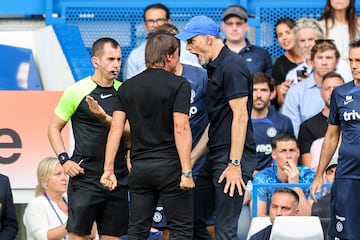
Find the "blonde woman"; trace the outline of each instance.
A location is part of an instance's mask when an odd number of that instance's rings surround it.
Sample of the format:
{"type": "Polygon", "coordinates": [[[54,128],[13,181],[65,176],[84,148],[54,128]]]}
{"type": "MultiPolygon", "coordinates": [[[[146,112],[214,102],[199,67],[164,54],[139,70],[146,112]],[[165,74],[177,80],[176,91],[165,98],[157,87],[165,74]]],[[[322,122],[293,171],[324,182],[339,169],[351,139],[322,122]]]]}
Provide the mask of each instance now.
{"type": "Polygon", "coordinates": [[[68,209],[66,197],[64,195],[67,190],[68,182],[68,177],[65,173],[63,168],[56,157],[47,157],[39,163],[37,171],[38,184],[35,190],[35,198],[28,204],[23,217],[23,221],[26,228],[27,240],[51,240],[68,239],[66,227],[66,223],[68,218],[68,209]]]}

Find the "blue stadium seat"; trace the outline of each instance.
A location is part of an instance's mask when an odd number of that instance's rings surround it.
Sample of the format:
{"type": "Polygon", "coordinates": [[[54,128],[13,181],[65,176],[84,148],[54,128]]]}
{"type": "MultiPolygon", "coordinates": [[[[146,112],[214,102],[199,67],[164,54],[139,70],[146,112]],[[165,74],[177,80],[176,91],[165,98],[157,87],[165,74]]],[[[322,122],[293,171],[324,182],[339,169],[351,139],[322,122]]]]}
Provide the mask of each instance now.
{"type": "Polygon", "coordinates": [[[17,47],[5,45],[0,45],[1,56],[3,60],[0,66],[0,90],[42,90],[42,87],[39,74],[37,68],[31,49],[17,47]]]}

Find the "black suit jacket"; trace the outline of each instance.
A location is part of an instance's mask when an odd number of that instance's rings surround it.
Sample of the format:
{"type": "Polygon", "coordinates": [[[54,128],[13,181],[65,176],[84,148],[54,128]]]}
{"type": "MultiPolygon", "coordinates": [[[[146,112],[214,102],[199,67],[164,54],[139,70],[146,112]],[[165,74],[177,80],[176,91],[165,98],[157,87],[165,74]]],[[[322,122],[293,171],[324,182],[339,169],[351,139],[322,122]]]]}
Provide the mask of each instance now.
{"type": "Polygon", "coordinates": [[[0,175],[0,239],[3,240],[14,240],[16,237],[18,229],[18,224],[14,205],[13,200],[10,184],[8,177],[1,174],[0,175]]]}

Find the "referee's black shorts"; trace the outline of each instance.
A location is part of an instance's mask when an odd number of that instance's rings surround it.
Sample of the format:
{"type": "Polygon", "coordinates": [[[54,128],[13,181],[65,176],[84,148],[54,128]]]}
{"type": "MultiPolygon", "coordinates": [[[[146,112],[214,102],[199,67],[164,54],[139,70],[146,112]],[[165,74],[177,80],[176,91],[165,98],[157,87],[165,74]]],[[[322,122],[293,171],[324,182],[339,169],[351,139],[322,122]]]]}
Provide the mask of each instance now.
{"type": "Polygon", "coordinates": [[[119,178],[118,181],[118,187],[112,191],[105,189],[100,183],[100,179],[98,178],[79,175],[74,178],[70,178],[68,190],[68,198],[69,202],[68,209],[67,231],[80,235],[90,235],[93,222],[96,221],[99,235],[120,236],[127,234],[129,213],[128,194],[128,186],[119,186],[119,178]]]}

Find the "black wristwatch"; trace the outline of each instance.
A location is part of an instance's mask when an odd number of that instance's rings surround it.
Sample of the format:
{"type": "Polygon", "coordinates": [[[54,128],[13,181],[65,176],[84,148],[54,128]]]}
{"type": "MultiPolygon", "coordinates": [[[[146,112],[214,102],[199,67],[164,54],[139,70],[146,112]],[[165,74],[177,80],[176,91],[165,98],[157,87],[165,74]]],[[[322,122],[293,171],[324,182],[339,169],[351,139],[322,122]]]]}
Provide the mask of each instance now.
{"type": "Polygon", "coordinates": [[[182,171],[182,175],[186,177],[192,177],[192,170],[185,170],[187,171],[182,171]]]}
{"type": "Polygon", "coordinates": [[[60,153],[58,156],[58,159],[61,165],[63,165],[66,161],[70,160],[70,158],[66,152],[62,152],[64,153],[60,153]]]}
{"type": "Polygon", "coordinates": [[[228,163],[230,163],[236,166],[240,166],[241,164],[241,160],[236,159],[232,160],[230,159],[229,158],[228,163]]]}

